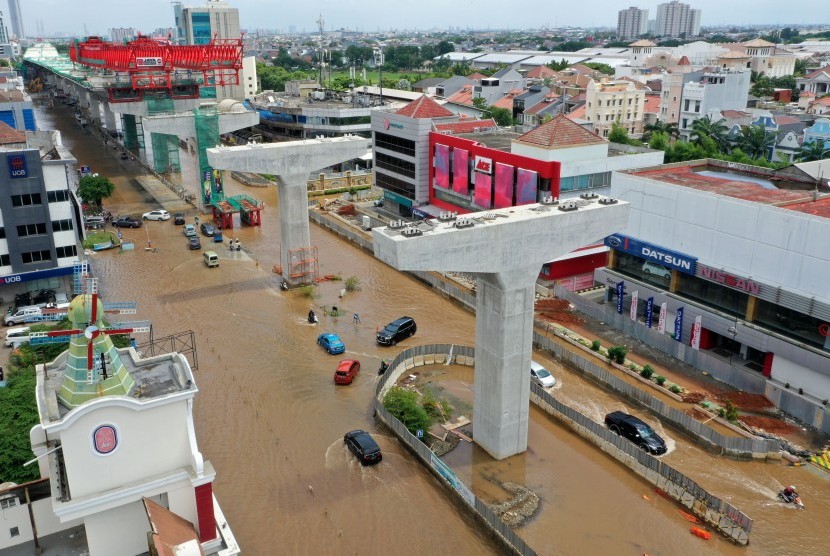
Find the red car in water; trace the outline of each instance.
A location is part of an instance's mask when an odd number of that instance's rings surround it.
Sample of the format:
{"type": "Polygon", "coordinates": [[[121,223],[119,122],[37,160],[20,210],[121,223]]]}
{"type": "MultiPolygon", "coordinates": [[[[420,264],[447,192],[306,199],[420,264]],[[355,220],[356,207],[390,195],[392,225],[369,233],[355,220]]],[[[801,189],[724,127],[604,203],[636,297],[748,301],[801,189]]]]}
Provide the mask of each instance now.
{"type": "Polygon", "coordinates": [[[360,361],[348,359],[340,362],[334,374],[334,380],[335,384],[351,384],[360,369],[360,361]]]}

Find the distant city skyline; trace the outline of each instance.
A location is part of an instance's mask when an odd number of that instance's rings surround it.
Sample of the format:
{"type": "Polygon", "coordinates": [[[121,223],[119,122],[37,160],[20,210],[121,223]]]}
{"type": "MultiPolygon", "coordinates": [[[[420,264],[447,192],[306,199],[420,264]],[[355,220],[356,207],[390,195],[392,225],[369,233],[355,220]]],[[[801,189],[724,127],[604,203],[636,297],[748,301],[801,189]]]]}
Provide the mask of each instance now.
{"type": "MultiPolygon", "coordinates": [[[[415,9],[402,11],[400,3],[368,0],[361,3],[325,1],[312,4],[291,3],[278,6],[264,0],[226,0],[227,5],[239,8],[242,29],[272,29],[286,31],[292,26],[296,32],[314,32],[317,28],[316,21],[322,12],[326,31],[344,29],[369,32],[396,29],[516,29],[578,27],[599,27],[616,28],[618,11],[632,6],[648,10],[652,19],[662,1],[652,0],[646,2],[613,0],[595,0],[582,11],[552,6],[548,9],[539,10],[545,3],[535,0],[516,0],[510,3],[509,17],[504,17],[505,3],[488,0],[479,0],[462,3],[448,3],[438,0],[421,0],[415,9]]],[[[22,4],[22,18],[25,29],[41,28],[46,36],[61,35],[81,36],[85,34],[105,35],[110,28],[132,27],[146,33],[173,26],[173,9],[170,0],[145,0],[136,11],[136,4],[118,0],[102,4],[97,0],[74,0],[67,2],[52,0],[39,0],[22,4]]],[[[806,0],[797,6],[798,12],[774,0],[756,0],[747,11],[747,4],[718,0],[685,0],[692,8],[702,10],[701,26],[706,27],[728,24],[737,25],[817,25],[816,14],[826,14],[826,0],[806,0]]],[[[182,1],[185,6],[205,5],[205,1],[182,1]]]]}

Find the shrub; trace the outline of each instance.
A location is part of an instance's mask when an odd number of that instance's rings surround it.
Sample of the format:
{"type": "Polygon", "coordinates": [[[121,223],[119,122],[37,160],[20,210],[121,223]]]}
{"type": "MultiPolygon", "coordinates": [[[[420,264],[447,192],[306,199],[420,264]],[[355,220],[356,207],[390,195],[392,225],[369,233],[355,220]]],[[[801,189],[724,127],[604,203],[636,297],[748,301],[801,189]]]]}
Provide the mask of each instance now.
{"type": "Polygon", "coordinates": [[[607,349],[608,357],[609,359],[621,365],[624,364],[627,352],[627,348],[624,346],[617,346],[607,349]]]}
{"type": "Polygon", "coordinates": [[[672,384],[669,389],[672,393],[678,394],[682,392],[682,388],[676,384],[672,384]]]}
{"type": "Polygon", "coordinates": [[[421,404],[431,418],[436,419],[440,418],[442,421],[446,421],[452,411],[452,407],[447,401],[437,399],[432,391],[427,390],[424,394],[421,400],[421,404]]]}
{"type": "Polygon", "coordinates": [[[356,276],[349,276],[345,281],[345,289],[350,292],[354,292],[360,289],[360,285],[359,280],[356,276]]]}
{"type": "Polygon", "coordinates": [[[722,409],[723,415],[720,415],[725,418],[730,422],[736,422],[739,416],[738,410],[737,409],[732,402],[727,400],[725,404],[725,409],[722,409]]]}
{"type": "Polygon", "coordinates": [[[658,385],[663,386],[667,380],[667,378],[666,377],[661,375],[657,375],[654,380],[658,385]]]}
{"type": "Polygon", "coordinates": [[[298,288],[303,296],[309,298],[314,298],[316,295],[316,291],[315,286],[311,285],[305,285],[298,288]]]}
{"type": "Polygon", "coordinates": [[[590,349],[593,351],[599,351],[599,350],[601,346],[601,342],[598,340],[593,340],[591,344],[590,349]]]}
{"type": "Polygon", "coordinates": [[[418,430],[428,431],[432,423],[432,419],[425,408],[417,403],[418,396],[416,392],[393,386],[385,396],[383,400],[384,407],[403,424],[413,435],[418,430]]]}
{"type": "Polygon", "coordinates": [[[650,365],[646,364],[647,365],[644,365],[640,372],[641,376],[644,378],[649,379],[653,376],[654,372],[654,370],[650,365]]]}

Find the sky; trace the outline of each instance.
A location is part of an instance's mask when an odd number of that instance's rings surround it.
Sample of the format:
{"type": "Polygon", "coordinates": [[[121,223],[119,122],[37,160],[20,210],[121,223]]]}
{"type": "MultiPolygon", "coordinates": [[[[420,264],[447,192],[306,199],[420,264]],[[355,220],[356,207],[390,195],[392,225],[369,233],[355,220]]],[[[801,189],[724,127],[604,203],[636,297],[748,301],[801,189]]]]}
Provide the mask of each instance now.
{"type": "MultiPolygon", "coordinates": [[[[453,2],[442,0],[417,0],[413,2],[398,0],[318,0],[314,2],[262,0],[227,0],[226,4],[239,8],[242,29],[273,29],[286,31],[292,26],[297,31],[311,32],[317,28],[316,21],[322,12],[326,30],[339,29],[370,31],[396,29],[476,29],[499,28],[522,29],[569,26],[586,27],[616,27],[618,10],[633,6],[649,10],[649,19],[655,19],[658,0],[589,0],[580,11],[580,3],[569,0],[460,0],[453,2]]],[[[165,0],[19,0],[27,36],[38,36],[42,27],[44,37],[62,34],[73,36],[106,35],[111,28],[130,27],[146,32],[174,25],[172,2],[165,0]]],[[[815,24],[830,20],[827,0],[802,0],[794,9],[780,0],[725,1],[721,0],[687,0],[690,7],[702,10],[701,25],[734,24],[815,24]]],[[[0,0],[5,25],[9,28],[7,3],[0,0]]],[[[183,0],[184,5],[202,5],[206,2],[183,0]]]]}

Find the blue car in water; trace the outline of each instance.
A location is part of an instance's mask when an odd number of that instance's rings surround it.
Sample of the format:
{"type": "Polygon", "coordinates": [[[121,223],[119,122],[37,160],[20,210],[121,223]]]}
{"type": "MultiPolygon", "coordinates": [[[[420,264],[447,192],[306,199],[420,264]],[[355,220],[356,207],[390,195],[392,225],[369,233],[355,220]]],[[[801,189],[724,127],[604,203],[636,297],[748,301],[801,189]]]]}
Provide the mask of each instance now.
{"type": "Polygon", "coordinates": [[[317,341],[318,345],[322,346],[330,355],[342,354],[345,350],[345,346],[337,334],[331,333],[324,333],[318,336],[317,341]]]}

